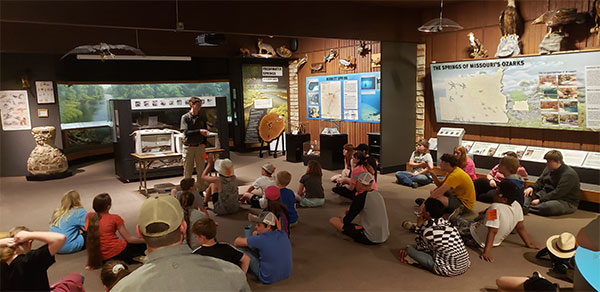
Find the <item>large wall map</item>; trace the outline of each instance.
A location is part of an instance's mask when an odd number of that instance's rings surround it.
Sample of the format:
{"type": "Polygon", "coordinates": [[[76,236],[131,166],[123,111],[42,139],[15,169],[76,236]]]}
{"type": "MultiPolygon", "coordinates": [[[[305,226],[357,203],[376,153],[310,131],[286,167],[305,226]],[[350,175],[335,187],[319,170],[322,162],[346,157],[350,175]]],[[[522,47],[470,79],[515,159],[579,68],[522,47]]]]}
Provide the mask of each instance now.
{"type": "Polygon", "coordinates": [[[505,59],[481,60],[441,63],[431,63],[431,70],[437,121],[446,123],[473,124],[519,127],[596,131],[600,130],[600,51],[588,52],[568,53],[505,59]]]}

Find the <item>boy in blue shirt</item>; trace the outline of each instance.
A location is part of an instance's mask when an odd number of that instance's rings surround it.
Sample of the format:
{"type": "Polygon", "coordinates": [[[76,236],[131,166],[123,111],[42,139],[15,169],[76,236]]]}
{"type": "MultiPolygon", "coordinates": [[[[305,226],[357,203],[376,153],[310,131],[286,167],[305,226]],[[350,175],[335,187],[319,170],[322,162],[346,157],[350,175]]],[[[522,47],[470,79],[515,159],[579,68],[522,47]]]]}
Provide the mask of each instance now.
{"type": "Polygon", "coordinates": [[[237,237],[233,244],[238,247],[251,258],[250,269],[264,285],[280,281],[286,279],[290,276],[292,268],[292,251],[291,244],[287,235],[285,232],[278,230],[278,221],[276,216],[272,212],[264,211],[258,217],[252,220],[257,223],[253,235],[247,238],[243,237],[237,237]]]}
{"type": "Polygon", "coordinates": [[[289,225],[291,226],[296,224],[299,218],[296,209],[296,200],[294,192],[291,189],[287,188],[292,178],[291,174],[287,171],[281,171],[277,173],[276,181],[277,185],[280,189],[280,199],[282,203],[284,203],[287,208],[288,214],[289,225]]]}

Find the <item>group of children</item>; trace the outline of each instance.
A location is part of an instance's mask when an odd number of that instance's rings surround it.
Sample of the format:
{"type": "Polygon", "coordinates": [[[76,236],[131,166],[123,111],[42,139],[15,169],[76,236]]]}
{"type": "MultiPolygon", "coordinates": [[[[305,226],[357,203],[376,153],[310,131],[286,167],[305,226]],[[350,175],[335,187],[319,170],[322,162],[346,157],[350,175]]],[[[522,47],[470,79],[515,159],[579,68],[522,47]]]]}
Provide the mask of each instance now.
{"type": "MultiPolygon", "coordinates": [[[[184,241],[196,254],[215,257],[236,264],[246,273],[249,269],[262,283],[272,283],[288,278],[292,268],[291,227],[298,223],[299,217],[295,206],[310,207],[324,206],[325,200],[320,163],[314,160],[307,163],[306,173],[300,178],[297,193],[287,187],[293,176],[287,171],[275,172],[275,167],[270,163],[263,164],[260,175],[240,197],[232,161],[228,159],[216,160],[210,155],[200,178],[209,186],[204,192],[199,192],[194,178],[182,179],[180,189],[170,193],[180,201],[187,227],[184,241]],[[215,214],[223,216],[238,212],[241,203],[260,210],[257,215],[249,214],[249,220],[256,223],[254,232],[249,236],[235,238],[234,246],[216,241],[217,225],[206,209],[210,202],[215,214]],[[213,169],[218,176],[210,176],[213,169]]],[[[499,245],[515,228],[528,248],[538,248],[528,238],[523,222],[524,187],[523,176],[527,175],[514,153],[506,153],[485,181],[476,179],[473,185],[474,165],[461,145],[452,154],[442,156],[442,168],[450,174],[442,181],[431,174],[432,160],[426,141],[419,141],[409,163],[413,172],[397,172],[398,183],[415,187],[435,182],[437,187],[430,198],[420,201],[416,224],[408,224],[409,229],[417,233],[416,245],[410,245],[399,253],[400,262],[415,263],[439,275],[452,276],[464,273],[471,265],[464,243],[483,248],[481,258],[492,262],[491,247],[499,245]],[[492,204],[472,222],[459,216],[466,209],[473,209],[475,198],[492,204]],[[456,205],[448,220],[442,217],[450,205],[456,205]],[[463,186],[462,176],[472,179],[463,186]],[[451,183],[454,172],[460,178],[451,183]],[[439,196],[432,195],[439,190],[439,196]]],[[[80,195],[75,191],[69,191],[62,198],[61,205],[52,215],[49,232],[30,232],[23,227],[11,230],[11,237],[0,240],[2,248],[3,282],[15,288],[33,284],[17,271],[25,270],[36,274],[32,277],[47,285],[46,269],[54,262],[54,254],[75,252],[86,249],[88,254],[87,269],[102,268],[101,276],[103,284],[107,290],[129,273],[128,264],[143,262],[146,246],[143,238],[130,233],[119,215],[111,214],[112,200],[107,193],[97,195],[93,201],[94,212],[86,212],[80,202],[80,195]],[[29,257],[39,257],[44,264],[36,267],[18,268],[17,265],[28,266],[29,257]],[[31,242],[35,239],[48,243],[44,247],[31,251],[31,242]]],[[[345,216],[330,218],[331,225],[356,241],[365,244],[384,243],[390,235],[385,202],[377,190],[376,171],[363,148],[343,147],[347,166],[343,173],[332,178],[337,184],[332,191],[353,201],[345,216]],[[360,214],[360,225],[352,222],[360,214]]],[[[62,281],[57,285],[80,285],[76,275],[62,281]]]]}

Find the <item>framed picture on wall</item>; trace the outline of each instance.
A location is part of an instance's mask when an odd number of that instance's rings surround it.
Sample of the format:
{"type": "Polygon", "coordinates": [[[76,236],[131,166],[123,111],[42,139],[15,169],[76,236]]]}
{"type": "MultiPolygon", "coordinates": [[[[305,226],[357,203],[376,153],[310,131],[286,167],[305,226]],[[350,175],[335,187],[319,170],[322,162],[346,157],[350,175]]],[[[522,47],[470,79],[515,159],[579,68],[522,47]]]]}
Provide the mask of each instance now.
{"type": "Polygon", "coordinates": [[[38,117],[41,118],[48,118],[49,114],[48,116],[48,109],[40,109],[36,110],[38,111],[38,117]]]}
{"type": "Polygon", "coordinates": [[[55,103],[55,99],[53,86],[53,82],[51,81],[36,81],[35,84],[36,85],[37,101],[38,104],[50,104],[55,103]]]}
{"type": "Polygon", "coordinates": [[[0,109],[2,124],[2,128],[4,131],[25,130],[31,129],[31,121],[30,117],[28,95],[26,90],[10,90],[6,91],[0,91],[0,109]]]}

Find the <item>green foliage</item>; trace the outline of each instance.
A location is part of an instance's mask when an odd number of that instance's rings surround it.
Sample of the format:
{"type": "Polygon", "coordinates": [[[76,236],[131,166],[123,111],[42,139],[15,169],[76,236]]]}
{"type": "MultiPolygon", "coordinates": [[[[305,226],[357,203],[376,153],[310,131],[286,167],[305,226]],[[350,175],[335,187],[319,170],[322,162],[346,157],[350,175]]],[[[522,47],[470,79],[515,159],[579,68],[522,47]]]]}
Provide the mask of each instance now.
{"type": "Polygon", "coordinates": [[[77,85],[69,86],[62,84],[58,84],[59,101],[59,105],[62,123],[71,123],[92,121],[98,104],[104,99],[104,89],[99,85],[77,85]]]}

